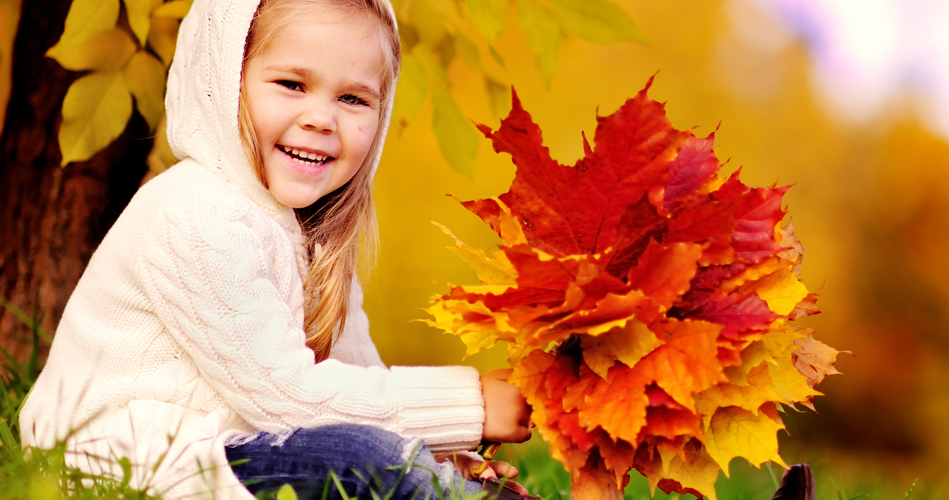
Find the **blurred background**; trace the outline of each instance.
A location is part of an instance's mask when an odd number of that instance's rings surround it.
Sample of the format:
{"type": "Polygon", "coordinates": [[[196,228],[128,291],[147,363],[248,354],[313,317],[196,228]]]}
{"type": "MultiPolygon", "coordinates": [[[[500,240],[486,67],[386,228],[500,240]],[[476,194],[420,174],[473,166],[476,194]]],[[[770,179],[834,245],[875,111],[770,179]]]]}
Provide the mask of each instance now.
{"type": "MultiPolygon", "coordinates": [[[[559,162],[570,165],[582,155],[580,131],[592,137],[596,112],[609,115],[656,74],[650,96],[664,103],[674,126],[705,136],[722,123],[716,135],[716,152],[729,172],[741,166],[744,183],[751,185],[794,185],[784,198],[806,252],[802,278],[810,290],[819,292],[822,314],[807,321],[823,342],[854,354],[837,358],[842,375],[824,380],[814,412],[788,415],[789,438],[782,445],[786,461],[831,467],[841,485],[862,477],[885,477],[907,488],[914,480],[947,491],[949,390],[949,152],[949,3],[939,0],[819,0],[627,1],[619,2],[650,41],[650,46],[628,43],[600,46],[575,38],[564,40],[551,86],[544,85],[521,31],[507,27],[495,42],[507,59],[506,76],[544,133],[545,143],[559,162]]],[[[442,222],[468,243],[487,250],[498,244],[493,232],[446,194],[465,200],[494,196],[506,191],[515,171],[507,155],[495,155],[488,140],[481,141],[472,178],[453,171],[443,159],[430,128],[412,125],[390,136],[376,183],[382,243],[380,260],[365,294],[374,339],[389,364],[440,364],[460,362],[465,351],[460,341],[412,320],[422,318],[429,296],[446,292],[449,284],[476,283],[476,275],[444,247],[452,242],[428,221],[442,222]]],[[[464,113],[478,123],[498,127],[482,85],[466,65],[451,66],[452,93],[464,113]]],[[[504,366],[502,347],[463,361],[484,370],[504,366]]],[[[427,122],[432,110],[427,103],[416,122],[427,122]]]]}
{"type": "MultiPolygon", "coordinates": [[[[837,366],[844,374],[823,381],[815,412],[789,413],[782,454],[787,462],[811,462],[820,480],[853,485],[867,478],[883,478],[905,491],[916,477],[929,492],[949,492],[949,446],[949,289],[949,127],[949,2],[939,0],[617,0],[651,43],[594,44],[576,37],[564,38],[549,87],[541,75],[523,32],[512,18],[493,42],[506,61],[504,67],[482,58],[495,80],[513,83],[524,105],[544,131],[545,143],[559,162],[572,165],[581,155],[581,131],[592,137],[596,113],[610,114],[657,75],[649,95],[664,103],[674,126],[704,136],[716,129],[716,152],[728,174],[741,166],[743,182],[751,186],[794,185],[784,198],[806,252],[802,278],[810,290],[819,292],[822,314],[807,320],[819,340],[854,355],[840,355],[837,366]]],[[[463,343],[419,322],[431,296],[448,291],[448,284],[476,283],[476,275],[444,247],[452,242],[429,221],[443,223],[465,242],[487,250],[497,245],[496,235],[448,194],[464,200],[494,196],[506,191],[515,172],[508,156],[495,154],[486,138],[479,141],[475,170],[468,176],[448,166],[431,126],[434,109],[427,99],[409,126],[393,126],[375,183],[382,244],[377,267],[364,289],[373,338],[387,364],[467,364],[486,370],[505,366],[502,346],[463,360],[463,343]]],[[[480,72],[456,57],[448,69],[451,95],[465,117],[496,129],[500,120],[480,72]]],[[[10,48],[20,0],[0,0],[0,104],[9,94],[10,48]]]]}

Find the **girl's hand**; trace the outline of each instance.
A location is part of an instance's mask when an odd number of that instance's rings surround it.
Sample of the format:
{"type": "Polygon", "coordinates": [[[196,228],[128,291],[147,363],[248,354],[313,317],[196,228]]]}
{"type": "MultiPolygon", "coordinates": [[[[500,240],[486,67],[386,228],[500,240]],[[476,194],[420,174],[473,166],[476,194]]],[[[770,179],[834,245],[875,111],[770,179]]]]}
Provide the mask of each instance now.
{"type": "Polygon", "coordinates": [[[485,421],[483,431],[483,439],[500,443],[513,442],[517,443],[526,441],[530,438],[531,432],[529,427],[531,410],[517,387],[506,381],[512,372],[510,368],[483,373],[480,377],[485,405],[485,421]]]}
{"type": "MultiPolygon", "coordinates": [[[[475,453],[455,453],[451,454],[441,455],[435,457],[437,461],[450,460],[466,480],[483,480],[488,479],[496,481],[503,479],[510,479],[516,477],[518,473],[517,469],[508,463],[501,461],[491,461],[485,469],[480,475],[475,475],[474,471],[481,465],[482,461],[475,453]]],[[[529,495],[529,493],[524,487],[517,483],[512,481],[505,481],[504,484],[512,488],[520,495],[529,495]]]]}

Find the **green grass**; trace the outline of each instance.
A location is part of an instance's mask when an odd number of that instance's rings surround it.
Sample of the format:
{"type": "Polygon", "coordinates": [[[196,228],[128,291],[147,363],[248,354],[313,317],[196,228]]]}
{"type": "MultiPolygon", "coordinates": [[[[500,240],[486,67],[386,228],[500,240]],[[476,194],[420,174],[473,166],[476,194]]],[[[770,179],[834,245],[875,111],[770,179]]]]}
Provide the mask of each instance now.
{"type": "MultiPolygon", "coordinates": [[[[930,481],[918,480],[905,482],[887,475],[864,469],[864,464],[852,461],[838,462],[834,465],[818,460],[811,464],[814,474],[820,500],[949,500],[949,492],[930,481]]],[[[520,474],[517,480],[531,491],[547,500],[569,499],[569,477],[560,464],[549,457],[547,445],[537,435],[530,442],[516,446],[506,445],[501,447],[498,459],[510,462],[519,469],[520,474]]],[[[743,460],[737,459],[731,463],[729,478],[721,474],[716,484],[716,493],[719,500],[768,500],[775,491],[783,469],[778,465],[765,466],[758,470],[743,460]]],[[[652,497],[646,479],[633,470],[630,482],[624,493],[625,500],[670,499],[694,499],[691,495],[666,494],[657,489],[652,497]]]]}
{"type": "MultiPolygon", "coordinates": [[[[21,364],[0,346],[0,476],[0,499],[18,500],[103,499],[154,499],[118,480],[85,475],[64,465],[65,446],[61,445],[52,450],[21,449],[17,424],[19,410],[39,372],[42,364],[37,355],[41,341],[49,341],[49,336],[38,327],[40,320],[34,314],[32,318],[3,300],[1,304],[31,327],[33,348],[31,358],[21,364]]],[[[949,500],[949,492],[923,480],[905,482],[888,477],[858,461],[821,458],[810,463],[816,477],[819,499],[825,500],[949,500]]],[[[520,470],[518,481],[534,494],[547,500],[570,499],[570,480],[562,465],[549,457],[547,445],[536,436],[525,445],[503,445],[497,458],[512,463],[520,470]]],[[[782,470],[778,467],[755,469],[740,459],[732,462],[729,478],[721,475],[715,487],[719,500],[768,500],[774,492],[782,470]]],[[[625,495],[625,500],[678,499],[679,495],[667,495],[657,489],[653,497],[646,479],[633,470],[625,495]]],[[[292,491],[282,490],[278,500],[292,500],[296,498],[292,491]]],[[[692,499],[691,495],[684,495],[682,499],[692,499]]],[[[453,498],[458,496],[449,494],[445,498],[453,498]]]]}
{"type": "MultiPolygon", "coordinates": [[[[2,390],[0,397],[0,450],[0,498],[45,500],[74,499],[154,499],[119,482],[102,477],[90,477],[65,466],[63,445],[51,450],[32,450],[28,454],[20,447],[18,430],[16,426],[18,410],[38,372],[36,358],[20,364],[0,350],[6,359],[0,366],[0,382],[2,390]]],[[[911,484],[898,484],[881,477],[862,477],[820,464],[812,464],[817,478],[818,498],[825,500],[949,500],[949,494],[929,488],[921,481],[911,488],[911,484]]],[[[522,445],[504,445],[497,459],[509,461],[520,470],[518,481],[533,493],[547,500],[569,499],[570,484],[568,475],[560,464],[549,457],[547,446],[538,437],[522,445]]],[[[774,491],[781,472],[780,467],[756,469],[736,459],[731,466],[731,477],[720,477],[716,485],[719,500],[768,500],[774,491]]],[[[626,500],[679,499],[679,494],[666,495],[658,489],[652,497],[646,480],[634,471],[625,493],[626,500]]],[[[284,492],[280,499],[295,498],[284,492]]],[[[693,498],[686,494],[683,499],[693,498]]]]}
{"type": "Polygon", "coordinates": [[[0,298],[0,304],[31,328],[32,336],[32,346],[30,358],[24,363],[18,362],[7,350],[0,346],[0,446],[0,498],[12,500],[27,499],[34,500],[85,499],[143,499],[148,497],[143,493],[135,490],[120,481],[112,481],[102,477],[91,477],[79,471],[65,466],[65,446],[61,444],[52,450],[24,450],[20,445],[18,422],[19,412],[39,373],[40,363],[38,355],[41,338],[48,343],[51,337],[38,326],[43,319],[36,315],[28,315],[5,300],[0,298]]]}

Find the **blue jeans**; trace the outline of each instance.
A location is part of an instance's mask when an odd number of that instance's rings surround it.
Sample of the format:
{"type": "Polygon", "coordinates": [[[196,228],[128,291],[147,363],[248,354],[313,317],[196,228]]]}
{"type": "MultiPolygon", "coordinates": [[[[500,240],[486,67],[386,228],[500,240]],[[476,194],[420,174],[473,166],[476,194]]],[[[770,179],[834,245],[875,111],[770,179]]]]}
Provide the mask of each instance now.
{"type": "Polygon", "coordinates": [[[391,493],[390,499],[457,499],[482,491],[481,483],[465,480],[449,462],[436,462],[430,450],[417,439],[406,439],[394,433],[369,426],[352,424],[339,424],[307,429],[300,429],[284,434],[262,433],[227,444],[225,448],[227,458],[238,479],[258,498],[274,498],[277,490],[285,484],[291,484],[300,499],[334,499],[345,498],[372,499],[374,491],[382,498],[391,493]],[[340,493],[339,488],[345,490],[345,496],[340,493]]]}

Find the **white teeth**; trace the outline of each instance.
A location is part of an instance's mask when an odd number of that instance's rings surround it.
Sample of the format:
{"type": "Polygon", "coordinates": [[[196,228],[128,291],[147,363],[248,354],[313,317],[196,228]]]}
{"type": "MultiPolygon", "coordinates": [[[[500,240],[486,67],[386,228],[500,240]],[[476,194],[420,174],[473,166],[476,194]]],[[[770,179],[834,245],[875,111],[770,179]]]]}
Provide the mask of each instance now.
{"type": "Polygon", "coordinates": [[[315,153],[310,153],[294,148],[289,148],[284,146],[280,146],[280,149],[286,153],[292,155],[293,159],[301,163],[323,162],[329,159],[329,156],[323,155],[319,155],[315,153]]]}

